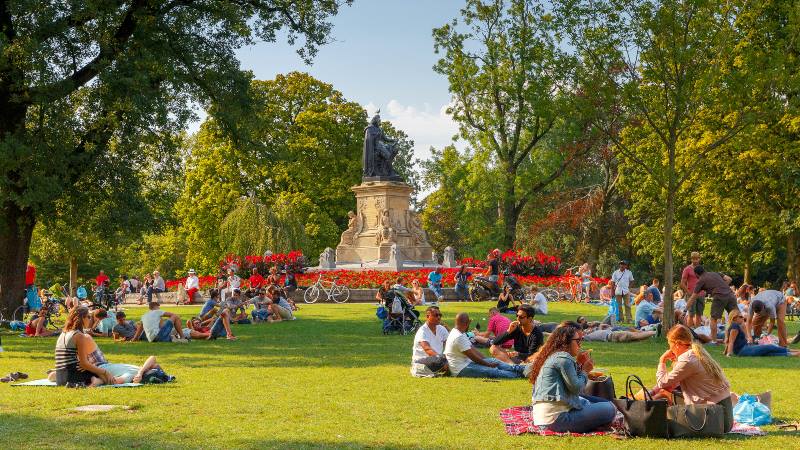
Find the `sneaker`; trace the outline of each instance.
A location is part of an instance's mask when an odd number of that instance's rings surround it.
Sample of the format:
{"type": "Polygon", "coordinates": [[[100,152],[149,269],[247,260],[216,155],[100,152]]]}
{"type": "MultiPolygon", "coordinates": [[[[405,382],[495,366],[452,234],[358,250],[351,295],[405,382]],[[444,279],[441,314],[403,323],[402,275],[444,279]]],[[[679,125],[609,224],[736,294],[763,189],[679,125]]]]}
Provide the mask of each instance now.
{"type": "Polygon", "coordinates": [[[800,343],[800,333],[799,333],[791,340],[791,344],[795,344],[800,343]]]}
{"type": "Polygon", "coordinates": [[[174,343],[178,343],[187,344],[189,341],[186,339],[173,336],[172,338],[172,342],[174,343]]]}

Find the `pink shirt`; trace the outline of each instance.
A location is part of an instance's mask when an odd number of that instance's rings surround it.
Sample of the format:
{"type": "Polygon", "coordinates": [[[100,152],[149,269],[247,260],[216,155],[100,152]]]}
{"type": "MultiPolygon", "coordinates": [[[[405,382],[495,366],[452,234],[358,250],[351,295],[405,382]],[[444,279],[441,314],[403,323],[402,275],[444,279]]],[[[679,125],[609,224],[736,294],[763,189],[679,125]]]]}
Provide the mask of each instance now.
{"type": "Polygon", "coordinates": [[[657,381],[656,388],[672,391],[677,385],[681,387],[686,404],[715,404],[730,396],[730,384],[724,376],[721,382],[714,379],[704,368],[691,349],[689,349],[678,357],[673,364],[672,369],[668,372],[664,363],[659,364],[656,375],[657,381]]]}
{"type": "MultiPolygon", "coordinates": [[[[694,271],[694,267],[691,263],[683,269],[682,276],[682,280],[686,280],[687,292],[684,293],[687,299],[694,291],[697,282],[699,278],[694,271]]],[[[701,297],[705,297],[704,293],[700,293],[701,297]]]]}
{"type": "MultiPolygon", "coordinates": [[[[488,323],[487,330],[493,333],[495,337],[499,336],[507,331],[511,321],[510,319],[501,314],[496,314],[490,318],[488,323]]],[[[513,345],[513,339],[503,343],[501,347],[507,348],[511,348],[513,345]]]]}

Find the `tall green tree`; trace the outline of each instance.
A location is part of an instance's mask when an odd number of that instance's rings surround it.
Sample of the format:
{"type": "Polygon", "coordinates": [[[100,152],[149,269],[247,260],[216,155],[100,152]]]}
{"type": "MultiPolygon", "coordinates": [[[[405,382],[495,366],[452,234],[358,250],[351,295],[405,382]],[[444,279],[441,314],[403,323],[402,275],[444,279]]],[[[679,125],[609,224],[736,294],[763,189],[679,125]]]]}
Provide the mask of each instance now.
{"type": "Polygon", "coordinates": [[[654,242],[640,236],[658,233],[662,245],[640,249],[651,252],[657,248],[664,269],[666,326],[672,322],[673,238],[677,210],[686,198],[686,190],[717,150],[753,122],[751,102],[754,98],[744,96],[759,94],[754,80],[736,69],[736,44],[742,42],[742,37],[735,25],[738,12],[732,2],[700,1],[587,1],[566,0],[557,3],[558,16],[564,20],[564,30],[572,37],[571,42],[599,72],[607,75],[595,92],[614,92],[622,97],[622,104],[631,111],[631,121],[613,141],[622,163],[622,183],[632,198],[635,242],[654,242]]]}
{"type": "Polygon", "coordinates": [[[528,0],[468,0],[461,12],[461,22],[456,20],[433,31],[436,52],[443,55],[433,69],[448,78],[453,104],[449,111],[460,127],[460,135],[478,152],[489,152],[497,169],[497,190],[501,196],[498,211],[503,230],[501,242],[507,249],[515,243],[519,216],[530,200],[559,178],[575,159],[581,157],[585,148],[571,145],[573,136],[561,128],[570,121],[558,119],[567,117],[574,95],[570,82],[576,59],[564,51],[557,41],[556,30],[544,2],[528,0]]]}
{"type": "Polygon", "coordinates": [[[113,169],[115,161],[140,161],[139,143],[177,132],[194,116],[192,107],[200,103],[234,132],[239,118],[246,109],[249,75],[241,71],[234,50],[257,40],[275,41],[279,33],[286,32],[290,42],[303,39],[302,54],[311,57],[316,46],[325,43],[331,29],[328,19],[343,3],[337,0],[269,0],[229,1],[123,0],[119,1],[91,0],[76,2],[30,0],[12,1],[4,0],[0,2],[0,284],[2,288],[0,307],[7,312],[20,302],[32,233],[37,220],[50,213],[58,200],[75,195],[86,170],[101,170],[98,184],[130,181],[130,177],[113,169]]]}

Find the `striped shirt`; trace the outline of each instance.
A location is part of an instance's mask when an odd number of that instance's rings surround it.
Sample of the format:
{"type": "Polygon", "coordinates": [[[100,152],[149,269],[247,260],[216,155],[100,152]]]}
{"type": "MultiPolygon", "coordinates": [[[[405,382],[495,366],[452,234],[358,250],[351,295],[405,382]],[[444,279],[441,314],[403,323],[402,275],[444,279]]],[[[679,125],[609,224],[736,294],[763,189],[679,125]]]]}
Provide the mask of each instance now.
{"type": "Polygon", "coordinates": [[[79,364],[77,348],[74,338],[77,333],[83,333],[79,330],[72,330],[61,334],[58,338],[55,349],[55,367],[57,370],[62,369],[74,368],[79,364]]]}

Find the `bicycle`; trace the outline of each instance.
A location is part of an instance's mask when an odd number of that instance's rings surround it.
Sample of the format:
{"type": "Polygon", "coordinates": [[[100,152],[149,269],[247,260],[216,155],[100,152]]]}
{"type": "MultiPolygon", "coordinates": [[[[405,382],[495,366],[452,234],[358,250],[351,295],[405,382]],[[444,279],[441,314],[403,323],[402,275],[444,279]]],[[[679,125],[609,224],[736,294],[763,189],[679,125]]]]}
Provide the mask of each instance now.
{"type": "MultiPolygon", "coordinates": [[[[64,327],[68,311],[63,300],[56,298],[50,293],[46,291],[45,299],[42,303],[41,311],[44,311],[47,317],[45,326],[54,330],[58,330],[64,327]]],[[[27,324],[32,319],[34,314],[38,314],[38,312],[29,310],[26,302],[14,311],[12,318],[15,321],[20,321],[27,324]]]]}
{"type": "Polygon", "coordinates": [[[348,301],[350,297],[350,289],[346,286],[336,284],[337,277],[328,282],[322,280],[322,274],[320,274],[317,281],[305,290],[303,297],[305,302],[310,304],[318,301],[322,292],[324,292],[328,301],[333,301],[337,303],[343,303],[348,301]]]}

